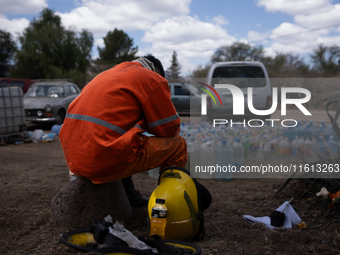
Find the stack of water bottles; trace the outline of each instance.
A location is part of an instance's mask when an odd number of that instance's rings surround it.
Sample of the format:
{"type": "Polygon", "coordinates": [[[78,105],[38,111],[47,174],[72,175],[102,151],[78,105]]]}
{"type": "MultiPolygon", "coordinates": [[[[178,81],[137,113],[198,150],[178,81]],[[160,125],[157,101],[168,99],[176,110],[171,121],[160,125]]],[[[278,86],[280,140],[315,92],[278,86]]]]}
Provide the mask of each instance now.
{"type": "Polygon", "coordinates": [[[320,160],[319,154],[327,158],[334,157],[338,154],[339,141],[331,126],[326,126],[325,123],[315,124],[313,122],[299,123],[296,127],[286,128],[280,126],[274,127],[264,125],[263,127],[257,128],[252,128],[240,126],[231,127],[224,125],[213,127],[210,123],[204,122],[197,124],[183,123],[180,134],[187,140],[189,149],[193,149],[195,151],[205,149],[200,155],[204,157],[206,155],[204,152],[211,148],[210,152],[207,152],[210,156],[212,151],[217,153],[223,140],[226,140],[226,144],[232,148],[235,142],[238,148],[240,143],[243,148],[243,153],[244,161],[252,161],[278,164],[290,162],[314,162],[320,160]]]}
{"type": "MultiPolygon", "coordinates": [[[[201,122],[197,124],[187,123],[182,123],[180,134],[187,141],[188,153],[189,157],[186,168],[191,170],[192,177],[205,178],[214,178],[222,180],[231,180],[233,177],[233,173],[228,171],[221,171],[213,173],[201,172],[195,172],[195,166],[232,166],[238,170],[246,163],[250,164],[259,163],[281,164],[288,163],[310,163],[319,161],[323,159],[333,160],[337,157],[339,148],[339,141],[331,125],[328,126],[324,123],[315,124],[312,122],[298,122],[297,127],[285,128],[279,125],[273,127],[269,125],[265,125],[255,128],[240,126],[231,127],[226,125],[220,125],[213,127],[211,123],[205,122],[201,122]]],[[[154,169],[155,176],[153,178],[158,176],[157,170],[154,169]]]]}

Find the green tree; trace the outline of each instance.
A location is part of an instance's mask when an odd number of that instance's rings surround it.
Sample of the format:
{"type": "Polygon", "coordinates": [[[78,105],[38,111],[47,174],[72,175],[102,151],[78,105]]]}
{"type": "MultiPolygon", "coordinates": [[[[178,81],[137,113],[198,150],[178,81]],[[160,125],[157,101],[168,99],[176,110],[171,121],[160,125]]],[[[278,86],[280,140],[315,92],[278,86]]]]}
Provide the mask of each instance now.
{"type": "Polygon", "coordinates": [[[176,51],[173,51],[172,59],[170,60],[171,64],[171,65],[166,71],[166,78],[168,81],[169,82],[180,82],[182,81],[182,77],[180,77],[180,74],[181,66],[178,61],[177,56],[177,55],[176,51]]]}
{"type": "Polygon", "coordinates": [[[340,47],[335,45],[330,47],[325,46],[323,45],[319,45],[310,56],[311,56],[313,64],[313,71],[317,73],[319,75],[327,77],[334,76],[338,75],[340,72],[340,47]]]}
{"type": "Polygon", "coordinates": [[[134,43],[132,38],[129,37],[123,30],[119,30],[115,28],[114,31],[109,31],[105,37],[103,38],[104,40],[105,47],[102,48],[98,47],[99,56],[100,56],[98,63],[103,63],[110,67],[125,61],[131,61],[137,58],[136,54],[138,51],[138,46],[134,47],[133,46],[134,43]]]}
{"type": "Polygon", "coordinates": [[[275,57],[266,57],[262,58],[262,62],[266,67],[269,77],[273,78],[296,77],[304,77],[309,76],[309,67],[298,55],[294,55],[290,53],[277,53],[275,57]]]}
{"type": "Polygon", "coordinates": [[[230,61],[244,61],[249,60],[260,61],[264,56],[264,50],[262,46],[254,46],[254,47],[249,44],[244,43],[240,42],[236,42],[229,46],[222,46],[216,50],[212,57],[211,58],[211,62],[213,63],[217,62],[230,61]]]}
{"type": "Polygon", "coordinates": [[[16,44],[12,38],[11,34],[10,33],[3,30],[0,30],[0,77],[6,77],[9,72],[10,61],[11,61],[14,54],[16,50],[16,44]]]}
{"type": "Polygon", "coordinates": [[[194,78],[204,78],[206,77],[211,66],[210,64],[206,64],[205,66],[200,65],[192,72],[191,77],[194,78]]]}
{"type": "Polygon", "coordinates": [[[84,30],[78,35],[73,31],[67,30],[62,26],[60,17],[49,9],[44,9],[38,19],[34,19],[19,38],[21,48],[15,56],[15,66],[11,73],[13,77],[21,78],[40,79],[58,79],[71,78],[80,87],[84,87],[86,80],[86,71],[90,64],[90,54],[93,44],[93,36],[89,31],[84,30]]]}

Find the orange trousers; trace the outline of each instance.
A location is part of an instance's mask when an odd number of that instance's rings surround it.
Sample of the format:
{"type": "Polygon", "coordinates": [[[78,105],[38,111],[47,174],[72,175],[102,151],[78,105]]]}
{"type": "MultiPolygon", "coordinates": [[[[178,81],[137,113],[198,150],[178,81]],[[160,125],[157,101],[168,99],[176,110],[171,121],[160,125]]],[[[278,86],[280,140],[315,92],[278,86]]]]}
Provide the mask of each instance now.
{"type": "Polygon", "coordinates": [[[158,167],[160,167],[160,171],[167,167],[174,165],[185,168],[186,163],[188,158],[187,145],[185,139],[179,135],[169,138],[149,137],[147,143],[144,153],[136,158],[133,163],[129,165],[127,169],[125,169],[119,179],[125,178],[137,173],[145,171],[158,167]]]}
{"type": "Polygon", "coordinates": [[[167,167],[174,165],[185,168],[186,163],[188,158],[187,145],[185,139],[179,135],[175,136],[170,138],[148,137],[147,143],[143,154],[137,156],[133,162],[128,165],[126,169],[118,172],[113,169],[112,168],[112,172],[106,172],[105,176],[103,175],[99,177],[90,178],[93,183],[97,184],[117,181],[125,178],[137,173],[149,170],[160,166],[160,171],[167,167]]]}

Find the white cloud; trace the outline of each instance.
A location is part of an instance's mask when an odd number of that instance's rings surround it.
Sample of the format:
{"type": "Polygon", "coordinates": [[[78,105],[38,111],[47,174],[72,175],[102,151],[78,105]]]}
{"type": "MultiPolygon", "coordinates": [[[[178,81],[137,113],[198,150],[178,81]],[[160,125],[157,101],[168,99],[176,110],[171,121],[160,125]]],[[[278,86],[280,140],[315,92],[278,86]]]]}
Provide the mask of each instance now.
{"type": "Polygon", "coordinates": [[[229,22],[226,18],[220,15],[219,16],[215,16],[213,19],[213,21],[214,21],[216,25],[221,25],[219,26],[227,25],[229,22]]]}
{"type": "MultiPolygon", "coordinates": [[[[181,72],[188,72],[198,67],[192,63],[199,60],[204,63],[208,62],[216,49],[223,45],[229,45],[237,40],[228,34],[227,30],[221,27],[220,25],[201,21],[196,18],[188,16],[182,16],[180,17],[173,17],[157,23],[148,30],[142,40],[142,41],[152,43],[151,48],[147,51],[153,54],[161,60],[166,70],[170,65],[170,61],[173,51],[177,51],[178,59],[181,65],[187,68],[181,72]]],[[[143,53],[148,50],[143,49],[143,53]]]]}
{"type": "Polygon", "coordinates": [[[175,15],[185,15],[189,13],[190,0],[159,1],[155,0],[148,0],[144,1],[134,0],[127,1],[115,0],[102,0],[98,1],[88,0],[83,0],[82,5],[68,13],[57,13],[61,16],[64,26],[69,27],[75,27],[76,29],[87,28],[96,36],[104,36],[107,32],[112,30],[115,28],[127,31],[138,30],[145,30],[152,26],[153,23],[159,21],[160,19],[175,15]]]}
{"type": "Polygon", "coordinates": [[[306,15],[321,12],[327,11],[332,9],[332,5],[329,0],[259,0],[255,3],[259,6],[264,6],[267,11],[272,12],[276,12],[278,11],[292,15],[306,15]]]}
{"type": "Polygon", "coordinates": [[[318,46],[320,44],[327,46],[339,45],[340,43],[340,36],[336,36],[334,37],[328,36],[324,37],[318,36],[320,37],[315,37],[315,39],[309,39],[308,37],[304,39],[293,39],[289,42],[282,41],[278,41],[271,44],[270,47],[265,48],[265,54],[268,56],[275,56],[277,52],[278,53],[290,53],[300,55],[307,54],[311,54],[318,46]]]}
{"type": "MultiPolygon", "coordinates": [[[[336,45],[339,46],[340,44],[340,35],[336,36],[327,36],[318,38],[316,42],[314,43],[317,45],[322,44],[326,46],[332,46],[336,45]]],[[[316,48],[315,46],[314,49],[316,48]]]]}
{"type": "Polygon", "coordinates": [[[286,23],[283,23],[278,27],[273,30],[270,36],[270,38],[275,39],[273,40],[288,44],[298,44],[302,42],[308,41],[311,43],[315,43],[316,40],[321,36],[328,34],[330,32],[326,29],[311,31],[309,30],[294,24],[289,23],[285,22],[286,23]]]}
{"type": "Polygon", "coordinates": [[[2,14],[34,14],[42,11],[42,9],[47,7],[47,0],[0,0],[0,7],[1,5],[0,12],[2,14]]]}
{"type": "Polygon", "coordinates": [[[307,50],[307,48],[300,44],[287,44],[277,43],[273,43],[272,46],[273,50],[275,50],[275,52],[292,53],[302,53],[309,52],[309,50],[307,50]]]}
{"type": "MultiPolygon", "coordinates": [[[[76,2],[78,7],[67,13],[63,13],[57,12],[56,14],[60,16],[63,24],[66,28],[70,28],[76,31],[83,29],[88,29],[94,36],[94,48],[103,47],[103,37],[110,31],[114,30],[115,28],[126,31],[145,30],[149,29],[155,22],[173,15],[184,15],[189,13],[190,11],[189,7],[191,0],[158,1],[156,0],[146,0],[142,1],[136,0],[123,1],[119,0],[84,0],[76,2]]],[[[95,59],[99,54],[92,54],[95,59]]]]}
{"type": "Polygon", "coordinates": [[[160,41],[170,43],[178,44],[182,42],[206,40],[224,40],[230,37],[227,32],[227,30],[218,25],[210,23],[199,21],[199,20],[189,16],[182,16],[180,17],[172,17],[165,20],[156,24],[149,29],[142,40],[148,42],[160,41]]]}
{"type": "Polygon", "coordinates": [[[266,47],[268,48],[264,48],[265,57],[266,56],[271,57],[275,57],[276,56],[276,52],[270,47],[266,47]]]}
{"type": "MultiPolygon", "coordinates": [[[[299,1],[291,0],[258,0],[257,5],[265,7],[267,11],[275,12],[280,11],[294,16],[295,24],[285,22],[271,31],[270,38],[273,40],[269,41],[271,45],[265,49],[266,55],[273,56],[277,53],[310,54],[321,43],[325,45],[330,46],[335,44],[339,45],[340,41],[340,36],[328,36],[331,30],[335,31],[340,27],[326,27],[336,24],[340,24],[340,4],[332,5],[330,0],[303,0],[299,1]]],[[[248,38],[259,39],[261,40],[261,34],[253,31],[248,31],[248,38]]]]}
{"type": "Polygon", "coordinates": [[[1,15],[0,16],[0,29],[4,30],[11,33],[16,39],[18,33],[22,33],[27,26],[28,28],[29,22],[28,20],[24,18],[18,19],[8,20],[5,16],[1,15]]]}
{"type": "Polygon", "coordinates": [[[248,39],[250,42],[261,41],[262,45],[263,44],[267,42],[265,39],[267,39],[269,37],[270,31],[268,31],[264,33],[258,33],[260,32],[250,30],[247,34],[248,34],[248,39]]]}
{"type": "Polygon", "coordinates": [[[292,23],[284,22],[278,27],[272,30],[271,38],[282,37],[286,36],[291,35],[299,36],[299,33],[301,33],[305,31],[305,29],[292,23]],[[295,35],[296,34],[298,35],[295,35]]]}
{"type": "Polygon", "coordinates": [[[338,24],[339,26],[340,22],[340,4],[336,4],[330,9],[326,11],[316,13],[308,15],[304,14],[298,15],[294,17],[295,22],[299,25],[302,26],[314,28],[318,28],[338,24]]]}
{"type": "Polygon", "coordinates": [[[95,38],[94,41],[94,45],[96,45],[96,48],[98,46],[102,48],[105,46],[103,38],[95,38]]]}

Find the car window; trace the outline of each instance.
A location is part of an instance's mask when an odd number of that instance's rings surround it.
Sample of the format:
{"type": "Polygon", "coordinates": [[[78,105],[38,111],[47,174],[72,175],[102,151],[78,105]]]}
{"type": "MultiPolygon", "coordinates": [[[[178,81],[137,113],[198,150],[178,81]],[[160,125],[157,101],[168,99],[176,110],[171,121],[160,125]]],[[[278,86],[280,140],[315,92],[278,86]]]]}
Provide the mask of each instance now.
{"type": "Polygon", "coordinates": [[[174,93],[176,95],[189,95],[190,97],[190,92],[186,87],[180,86],[174,86],[174,90],[175,88],[174,93]]]}
{"type": "Polygon", "coordinates": [[[68,85],[66,86],[65,87],[65,96],[70,96],[71,95],[70,86],[68,85]]]}
{"type": "Polygon", "coordinates": [[[64,88],[61,86],[52,86],[48,88],[47,95],[49,97],[63,97],[65,96],[64,92],[64,88]]]}
{"type": "Polygon", "coordinates": [[[263,69],[259,66],[221,66],[223,67],[218,67],[214,70],[212,78],[214,84],[232,84],[237,86],[241,88],[252,87],[262,87],[266,86],[265,75],[263,69]]]}
{"type": "Polygon", "coordinates": [[[78,94],[78,92],[76,88],[74,87],[76,86],[71,85],[70,88],[72,96],[74,94],[78,94]]]}
{"type": "Polygon", "coordinates": [[[31,86],[28,90],[25,96],[28,97],[64,97],[64,88],[61,86],[49,85],[45,85],[43,86],[31,86]]]}

